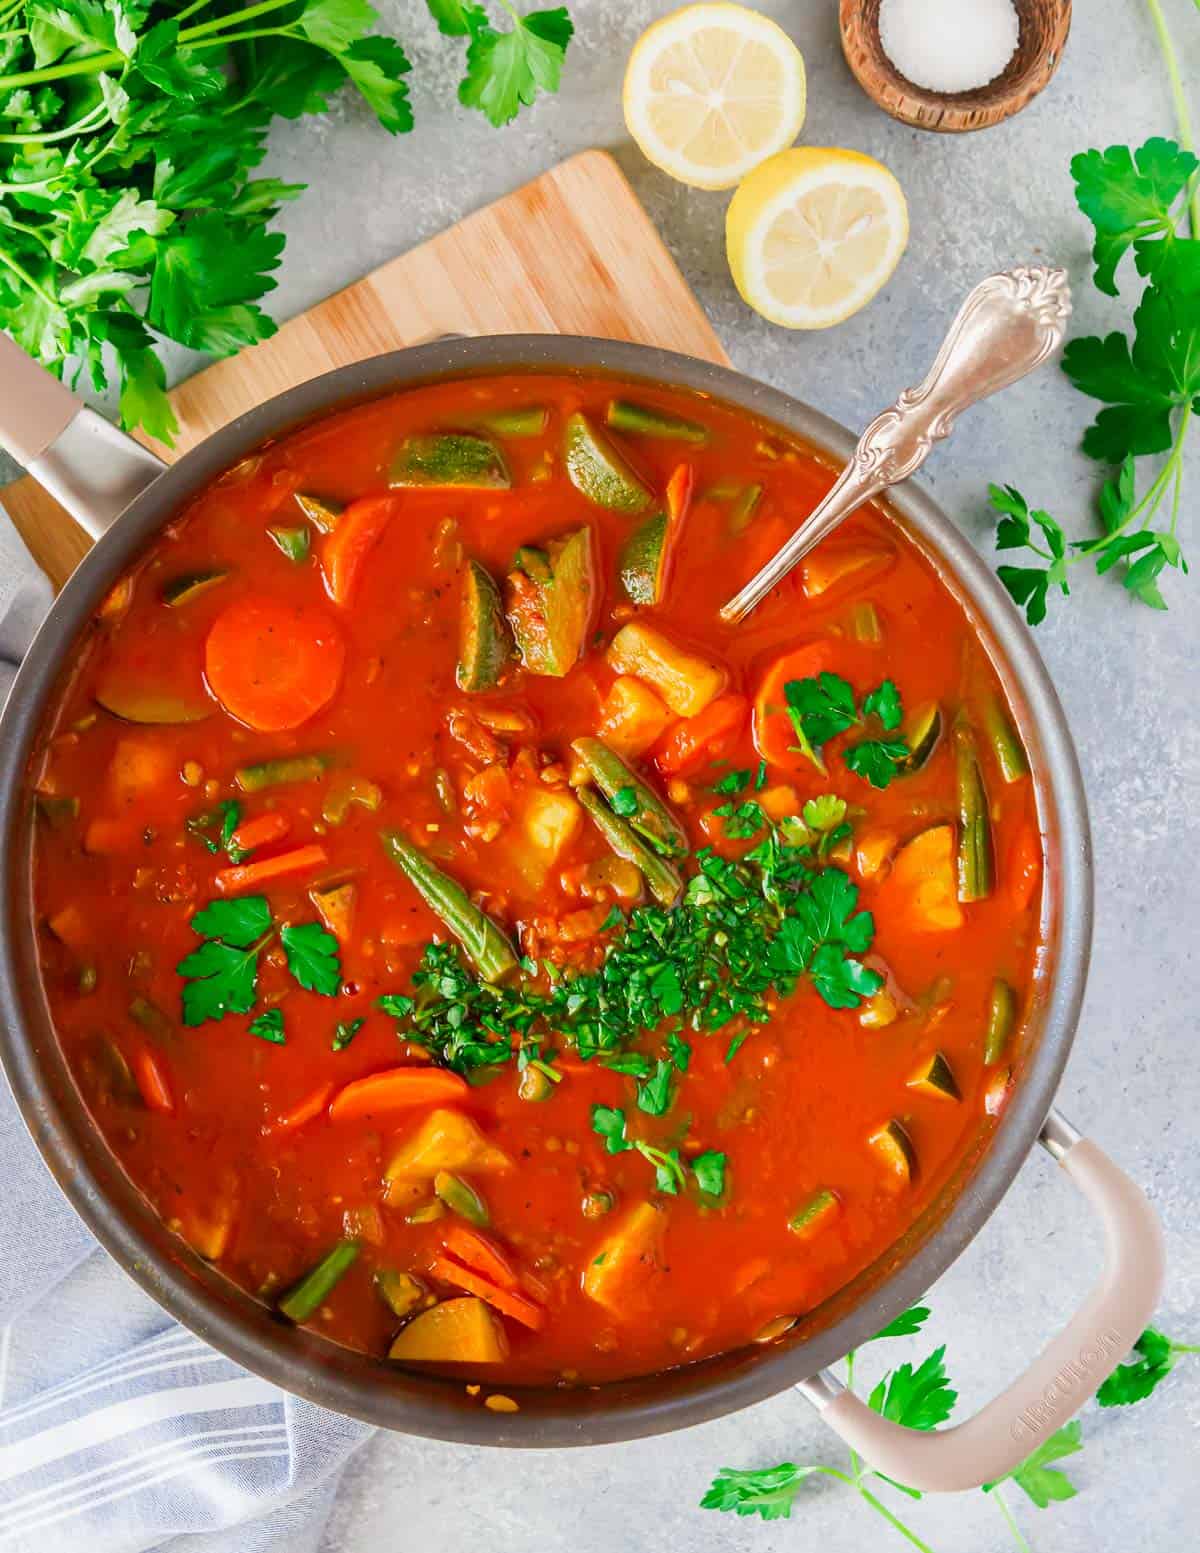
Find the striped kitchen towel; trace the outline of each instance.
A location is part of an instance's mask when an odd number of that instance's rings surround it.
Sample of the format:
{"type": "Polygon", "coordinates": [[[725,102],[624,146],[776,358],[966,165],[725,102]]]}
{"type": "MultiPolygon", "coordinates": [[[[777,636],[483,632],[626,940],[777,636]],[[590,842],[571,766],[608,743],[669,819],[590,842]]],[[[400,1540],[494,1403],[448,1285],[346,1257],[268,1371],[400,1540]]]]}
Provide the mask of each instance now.
{"type": "MultiPolygon", "coordinates": [[[[4,1553],[132,1553],[164,1548],[179,1553],[315,1553],[344,1464],[370,1432],[365,1426],[297,1399],[242,1370],[170,1320],[97,1246],[53,1182],[29,1138],[6,1085],[0,1077],[0,1434],[0,1550],[4,1553]]],[[[0,705],[51,593],[0,508],[0,705]]]]}

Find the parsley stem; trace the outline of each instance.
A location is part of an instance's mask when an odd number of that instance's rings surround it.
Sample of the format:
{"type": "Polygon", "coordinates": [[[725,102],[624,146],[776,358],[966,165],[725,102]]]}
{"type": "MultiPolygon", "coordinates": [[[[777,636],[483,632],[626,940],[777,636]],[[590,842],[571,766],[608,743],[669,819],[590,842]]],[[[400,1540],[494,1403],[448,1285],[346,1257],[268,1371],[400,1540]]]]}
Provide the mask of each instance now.
{"type": "Polygon", "coordinates": [[[1073,565],[1090,558],[1107,547],[1128,529],[1135,520],[1149,509],[1149,516],[1156,510],[1164,492],[1177,470],[1181,472],[1183,445],[1192,413],[1192,406],[1186,403],[1183,407],[1172,450],[1157,477],[1141,500],[1133,507],[1119,525],[1089,544],[1082,546],[1067,558],[1067,565],[1073,565]]]}
{"type": "Polygon", "coordinates": [[[287,27],[264,27],[248,29],[236,33],[203,39],[189,46],[194,51],[215,47],[223,47],[229,44],[247,41],[262,37],[283,36],[303,41],[302,34],[292,31],[287,27]]]}
{"type": "Polygon", "coordinates": [[[1020,1553],[1033,1553],[1032,1548],[1022,1533],[1005,1498],[999,1484],[989,1489],[989,1496],[994,1499],[1001,1511],[1011,1531],[1020,1553]]]}
{"type": "MultiPolygon", "coordinates": [[[[108,105],[102,103],[79,119],[62,129],[51,133],[42,132],[27,134],[0,134],[0,144],[47,144],[65,139],[97,129],[108,116],[108,105]]],[[[0,39],[6,35],[0,32],[0,39]]],[[[17,226],[14,221],[10,225],[17,226]]]]}
{"type": "Polygon", "coordinates": [[[178,41],[182,45],[219,31],[223,31],[231,26],[238,26],[257,17],[279,9],[295,5],[295,0],[259,0],[258,4],[252,5],[242,10],[217,17],[205,23],[181,30],[178,41]]]}
{"type": "MultiPolygon", "coordinates": [[[[852,1393],[854,1389],[854,1376],[856,1356],[856,1350],[852,1349],[846,1356],[846,1371],[845,1386],[847,1391],[852,1393]]],[[[861,1482],[862,1472],[862,1462],[857,1452],[850,1448],[850,1456],[854,1478],[857,1484],[861,1482]]]]}
{"type": "Polygon", "coordinates": [[[58,308],[58,301],[45,290],[39,282],[31,276],[17,260],[0,248],[0,260],[43,301],[51,308],[58,308]]]}
{"type": "MultiPolygon", "coordinates": [[[[1169,78],[1182,146],[1189,151],[1194,151],[1195,147],[1189,104],[1184,88],[1173,42],[1159,0],[1146,0],[1157,35],[1169,78]]],[[[1200,237],[1200,185],[1194,181],[1188,199],[1191,233],[1192,237],[1200,237]]],[[[1194,1],[1200,10],[1200,0],[1194,1]]]]}
{"type": "Polygon", "coordinates": [[[914,1547],[921,1553],[934,1553],[933,1549],[919,1537],[895,1515],[873,1494],[860,1481],[853,1485],[867,1504],[875,1510],[914,1547]]]}

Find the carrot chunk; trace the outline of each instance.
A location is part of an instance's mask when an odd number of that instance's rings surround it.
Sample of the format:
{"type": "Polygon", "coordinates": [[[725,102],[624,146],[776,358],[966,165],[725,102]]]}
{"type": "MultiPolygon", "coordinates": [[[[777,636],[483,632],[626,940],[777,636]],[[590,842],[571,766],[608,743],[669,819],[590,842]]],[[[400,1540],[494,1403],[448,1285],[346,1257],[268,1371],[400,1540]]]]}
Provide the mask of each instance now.
{"type": "Polygon", "coordinates": [[[147,1108],[165,1114],[174,1114],[175,1106],[166,1070],[156,1055],[149,1048],[141,1047],[134,1055],[132,1065],[135,1080],[140,1094],[147,1108]]]}
{"type": "Polygon", "coordinates": [[[321,564],[330,598],[341,606],[348,605],[367,556],[379,541],[396,509],[396,498],[389,495],[362,498],[351,503],[341,515],[333,532],[326,538],[322,549],[321,564]]]}
{"type": "Polygon", "coordinates": [[[501,1250],[491,1238],[453,1219],[448,1224],[443,1237],[445,1251],[452,1257],[503,1289],[514,1290],[519,1289],[519,1280],[516,1272],[501,1250]]]}
{"type": "Polygon", "coordinates": [[[785,686],[791,681],[814,677],[833,668],[837,650],[831,641],[822,639],[807,644],[776,659],[764,674],[755,699],[753,719],[754,743],[761,757],[773,765],[792,770],[800,770],[808,765],[806,757],[794,749],[798,740],[787,709],[785,686]]]}
{"type": "Polygon", "coordinates": [[[290,823],[286,816],[278,812],[267,812],[243,823],[235,831],[231,839],[234,848],[248,852],[270,843],[281,840],[288,834],[290,823]]]}
{"type": "Polygon", "coordinates": [[[1016,834],[1008,860],[1009,892],[1014,908],[1019,912],[1023,912],[1029,907],[1040,882],[1042,870],[1042,850],[1039,836],[1035,827],[1026,823],[1016,834]]]}
{"type": "Polygon", "coordinates": [[[231,894],[260,888],[269,882],[292,873],[307,872],[324,865],[328,859],[324,848],[316,844],[310,844],[261,861],[238,865],[219,871],[215,877],[216,886],[222,893],[231,894]]]}
{"type": "Polygon", "coordinates": [[[83,843],[85,852],[95,855],[109,855],[132,850],[141,842],[145,827],[137,818],[97,818],[88,823],[84,833],[83,843]]]}
{"type": "Polygon", "coordinates": [[[212,693],[231,716],[257,731],[274,732],[297,728],[332,701],[341,683],[346,650],[338,626],[323,609],[311,605],[288,603],[261,595],[239,599],[224,610],[210,630],[205,647],[205,675],[212,693]]]}
{"type": "Polygon", "coordinates": [[[274,1123],[264,1128],[264,1132],[277,1132],[293,1130],[316,1118],[324,1111],[336,1086],[330,1082],[319,1086],[298,1103],[291,1111],[283,1114],[274,1123]]]}
{"type": "Polygon", "coordinates": [[[352,1081],[339,1091],[330,1105],[330,1118],[336,1122],[361,1119],[379,1112],[462,1099],[469,1087],[460,1076],[444,1069],[420,1067],[397,1067],[352,1081]]]}
{"type": "Polygon", "coordinates": [[[531,1301],[519,1293],[496,1287],[483,1277],[442,1257],[435,1257],[432,1266],[434,1276],[486,1301],[502,1313],[535,1331],[540,1330],[545,1321],[545,1312],[531,1301]]]}
{"type": "Polygon", "coordinates": [[[676,723],[655,745],[652,754],[654,764],[662,775],[689,775],[720,756],[737,735],[745,720],[747,705],[745,698],[736,694],[728,694],[719,697],[699,714],[676,723]]]}

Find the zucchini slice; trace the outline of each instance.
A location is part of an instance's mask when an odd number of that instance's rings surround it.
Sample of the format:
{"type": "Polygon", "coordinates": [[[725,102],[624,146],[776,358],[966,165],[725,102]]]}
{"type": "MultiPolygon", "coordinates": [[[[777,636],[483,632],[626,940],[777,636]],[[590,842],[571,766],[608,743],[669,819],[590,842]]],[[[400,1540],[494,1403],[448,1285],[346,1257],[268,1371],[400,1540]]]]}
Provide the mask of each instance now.
{"type": "Polygon", "coordinates": [[[500,450],[487,438],[465,432],[408,436],[401,444],[393,460],[388,483],[393,488],[432,487],[491,489],[505,489],[511,486],[510,475],[500,450]]]}
{"type": "Polygon", "coordinates": [[[678,440],[703,446],[710,440],[708,430],[701,424],[630,401],[617,399],[608,404],[605,417],[608,426],[620,432],[664,440],[678,440]]]}
{"type": "Polygon", "coordinates": [[[943,732],[943,720],[940,707],[936,702],[929,702],[917,707],[906,721],[903,734],[909,753],[900,763],[900,770],[906,774],[912,774],[922,769],[930,760],[943,732]]]}
{"type": "Polygon", "coordinates": [[[657,513],[640,525],[630,536],[622,548],[619,560],[619,576],[626,595],[634,604],[646,606],[661,603],[666,591],[669,523],[666,513],[657,513]]]}
{"type": "Polygon", "coordinates": [[[169,607],[178,608],[208,593],[229,575],[228,570],[208,570],[184,574],[165,583],[161,591],[162,600],[169,607]]]}
{"type": "Polygon", "coordinates": [[[941,1052],[936,1052],[926,1060],[908,1081],[908,1087],[934,1098],[957,1101],[961,1099],[961,1094],[949,1062],[941,1052]]]}
{"type": "Polygon", "coordinates": [[[531,673],[556,677],[564,677],[582,656],[597,602],[598,590],[594,546],[590,528],[584,527],[548,544],[544,550],[520,549],[506,583],[505,602],[507,616],[524,667],[531,673]]]}
{"type": "Polygon", "coordinates": [[[889,1172],[904,1184],[911,1184],[915,1177],[917,1169],[917,1159],[913,1144],[905,1128],[898,1120],[892,1119],[870,1136],[867,1141],[889,1172]]]}
{"type": "Polygon", "coordinates": [[[463,573],[459,627],[459,653],[455,682],[462,691],[473,692],[494,688],[499,682],[513,655],[513,641],[503,610],[499,590],[491,575],[477,561],[469,560],[463,573]]]}
{"type": "Polygon", "coordinates": [[[616,446],[580,413],[568,417],[565,430],[565,461],[568,477],[583,496],[596,505],[605,509],[635,515],[644,512],[651,504],[652,494],[616,446]]]}
{"type": "Polygon", "coordinates": [[[308,493],[296,492],[294,498],[306,518],[322,533],[329,533],[335,528],[344,508],[344,504],[328,498],[321,497],[308,493]]]}

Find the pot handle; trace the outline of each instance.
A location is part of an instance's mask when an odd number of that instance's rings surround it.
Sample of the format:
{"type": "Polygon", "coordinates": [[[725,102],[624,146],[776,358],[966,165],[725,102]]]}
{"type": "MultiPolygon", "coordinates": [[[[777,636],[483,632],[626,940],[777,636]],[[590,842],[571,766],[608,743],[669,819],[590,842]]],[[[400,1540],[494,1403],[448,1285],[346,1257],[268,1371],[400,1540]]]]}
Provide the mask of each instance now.
{"type": "Polygon", "coordinates": [[[1079,1410],[1130,1351],[1155,1310],[1164,1276],[1164,1247],[1161,1226],[1142,1190],[1094,1143],[1084,1138],[1057,1112],[1052,1110],[1039,1138],[1097,1212],[1104,1230],[1106,1263],[1102,1279],[1079,1311],[1018,1380],[968,1421],[946,1429],[924,1432],[905,1428],[879,1416],[826,1370],[798,1387],[842,1440],[875,1468],[909,1486],[927,1492],[965,1491],[1005,1477],[1050,1433],[1079,1410]]]}
{"type": "Polygon", "coordinates": [[[100,537],[110,524],[166,467],[158,458],[82,403],[67,387],[24,352],[8,335],[0,331],[0,442],[52,496],[58,500],[94,540],[100,537]]]}

